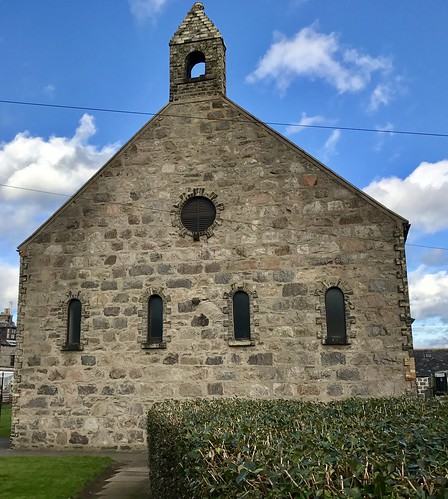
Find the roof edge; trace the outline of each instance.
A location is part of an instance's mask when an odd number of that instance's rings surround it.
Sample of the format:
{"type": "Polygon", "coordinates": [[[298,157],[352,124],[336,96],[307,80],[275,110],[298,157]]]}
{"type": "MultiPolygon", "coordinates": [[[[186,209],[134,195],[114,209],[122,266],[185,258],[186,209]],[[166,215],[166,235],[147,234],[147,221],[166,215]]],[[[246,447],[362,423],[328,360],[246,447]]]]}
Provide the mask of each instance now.
{"type": "MultiPolygon", "coordinates": [[[[360,196],[367,202],[398,222],[402,225],[405,241],[409,232],[410,224],[408,220],[387,207],[351,183],[303,149],[280,133],[230,99],[223,93],[218,96],[213,96],[212,99],[222,98],[237,109],[249,120],[266,128],[268,132],[292,148],[310,157],[317,167],[330,175],[345,186],[351,191],[360,196]]],[[[100,176],[109,165],[113,161],[122,154],[127,147],[154,121],[167,111],[165,110],[181,104],[177,101],[166,104],[148,121],[90,178],[60,207],[27,238],[16,247],[19,252],[24,245],[30,242],[47,226],[52,222],[54,218],[63,212],[67,207],[73,201],[86,190],[90,183],[100,176]]],[[[206,100],[210,100],[210,98],[194,98],[195,101],[206,100]]]]}
{"type": "Polygon", "coordinates": [[[221,96],[250,119],[264,126],[271,133],[291,147],[310,157],[320,169],[322,169],[334,177],[348,187],[352,191],[362,196],[365,200],[393,218],[397,219],[402,223],[406,239],[411,224],[407,219],[387,207],[341,176],[329,167],[317,159],[309,153],[277,131],[230,99],[225,95],[221,96]]]}
{"type": "Polygon", "coordinates": [[[173,104],[169,103],[163,107],[149,120],[128,140],[120,148],[108,161],[99,168],[97,172],[90,177],[74,194],[39,226],[35,230],[35,231],[17,246],[17,251],[20,251],[24,245],[29,243],[35,237],[60,214],[66,209],[68,205],[84,192],[91,182],[101,175],[111,162],[118,158],[133,141],[155,120],[168,108],[173,104]]]}

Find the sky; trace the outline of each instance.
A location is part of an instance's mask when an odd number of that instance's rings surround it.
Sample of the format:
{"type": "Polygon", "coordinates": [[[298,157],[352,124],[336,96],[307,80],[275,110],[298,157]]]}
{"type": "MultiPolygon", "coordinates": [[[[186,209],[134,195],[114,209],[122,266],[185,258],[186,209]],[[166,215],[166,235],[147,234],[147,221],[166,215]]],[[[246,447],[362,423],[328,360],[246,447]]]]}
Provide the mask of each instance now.
{"type": "MultiPolygon", "coordinates": [[[[415,348],[448,347],[448,115],[446,29],[448,6],[447,0],[374,0],[204,0],[205,12],[223,34],[227,49],[227,96],[300,146],[347,180],[411,222],[406,248],[415,348]],[[380,132],[353,131],[346,128],[384,130],[380,132]]],[[[0,308],[17,308],[18,257],[16,248],[151,118],[141,113],[157,113],[169,100],[169,41],[194,2],[182,0],[40,0],[0,0],[0,234],[0,308]],[[138,114],[102,111],[98,109],[132,111],[138,114]],[[48,107],[42,105],[72,106],[77,109],[48,107]]]]}

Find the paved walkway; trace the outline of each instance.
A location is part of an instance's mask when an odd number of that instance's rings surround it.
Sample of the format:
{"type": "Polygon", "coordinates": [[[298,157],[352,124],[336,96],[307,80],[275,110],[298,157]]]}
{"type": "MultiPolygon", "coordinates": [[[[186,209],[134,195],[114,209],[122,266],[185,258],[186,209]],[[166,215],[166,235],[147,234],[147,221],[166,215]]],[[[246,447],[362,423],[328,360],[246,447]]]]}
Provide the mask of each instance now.
{"type": "Polygon", "coordinates": [[[0,437],[0,456],[4,457],[21,456],[64,456],[88,454],[93,455],[109,456],[117,462],[117,466],[116,470],[102,477],[88,487],[80,497],[84,499],[90,498],[107,499],[149,499],[149,483],[146,452],[133,453],[89,452],[78,450],[61,452],[48,450],[11,450],[9,447],[9,438],[0,437]]]}

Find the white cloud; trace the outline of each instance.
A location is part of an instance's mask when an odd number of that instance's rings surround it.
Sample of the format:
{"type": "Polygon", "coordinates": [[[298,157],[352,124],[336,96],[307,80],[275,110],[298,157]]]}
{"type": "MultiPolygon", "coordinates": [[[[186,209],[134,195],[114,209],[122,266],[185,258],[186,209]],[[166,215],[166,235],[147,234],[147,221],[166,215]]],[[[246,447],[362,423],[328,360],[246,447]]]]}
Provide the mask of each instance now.
{"type": "Polygon", "coordinates": [[[433,348],[448,347],[448,308],[445,306],[448,301],[448,274],[445,270],[433,273],[428,272],[426,266],[422,265],[415,270],[409,273],[409,289],[412,317],[416,319],[413,328],[414,346],[418,348],[433,348]]]}
{"type": "Polygon", "coordinates": [[[333,130],[319,153],[319,157],[322,162],[327,162],[334,156],[338,154],[336,150],[336,146],[340,139],[341,135],[341,130],[333,130]]]}
{"type": "Polygon", "coordinates": [[[161,11],[164,6],[169,0],[128,0],[130,6],[131,12],[136,18],[139,22],[143,22],[149,19],[153,19],[161,11]]]}
{"type": "Polygon", "coordinates": [[[72,137],[51,137],[47,139],[40,137],[33,137],[27,132],[18,133],[10,143],[0,143],[0,183],[11,187],[0,187],[0,232],[2,236],[0,243],[0,254],[13,253],[18,245],[27,237],[68,198],[14,188],[32,189],[71,195],[93,175],[111,156],[119,148],[117,144],[98,147],[88,144],[89,139],[96,133],[93,117],[86,114],[81,119],[78,128],[72,137]]]}
{"type": "Polygon", "coordinates": [[[412,327],[414,348],[448,348],[448,324],[444,324],[437,320],[425,320],[423,321],[416,321],[412,327]]]}
{"type": "Polygon", "coordinates": [[[412,312],[412,316],[417,320],[427,319],[437,317],[441,319],[444,323],[448,324],[448,275],[447,271],[441,271],[434,273],[428,273],[425,266],[423,264],[414,271],[409,273],[409,291],[411,300],[412,312]]]}
{"type": "MultiPolygon", "coordinates": [[[[319,115],[309,116],[304,112],[302,112],[300,121],[295,123],[285,128],[285,134],[289,136],[300,133],[306,126],[329,125],[327,126],[334,125],[335,121],[331,120],[319,115]]],[[[336,146],[341,136],[341,131],[336,129],[332,131],[319,153],[319,157],[323,162],[328,161],[328,159],[336,154],[336,146]]]]}
{"type": "Polygon", "coordinates": [[[368,108],[368,110],[373,112],[377,110],[381,105],[388,105],[391,99],[395,92],[395,90],[390,83],[379,83],[376,87],[372,93],[371,96],[368,108]]]}
{"type": "MultiPolygon", "coordinates": [[[[11,186],[58,192],[71,195],[117,150],[117,143],[100,148],[91,145],[87,142],[96,132],[93,117],[85,114],[81,119],[78,127],[73,137],[51,137],[47,139],[40,137],[33,137],[27,132],[18,133],[10,143],[0,143],[0,183],[11,186]]],[[[0,274],[1,278],[0,295],[0,307],[6,307],[12,301],[16,310],[18,286],[18,257],[15,248],[38,227],[67,198],[48,195],[30,191],[4,187],[0,187],[0,232],[2,236],[0,240],[0,274]],[[17,265],[10,265],[13,260],[17,260],[17,265]]]]}
{"type": "Polygon", "coordinates": [[[9,264],[5,262],[0,259],[0,274],[2,277],[2,284],[0,287],[0,309],[9,308],[11,301],[13,305],[12,307],[13,311],[17,310],[18,285],[19,273],[19,269],[18,265],[14,266],[9,264]]]}
{"type": "Polygon", "coordinates": [[[285,130],[285,134],[289,136],[299,133],[304,130],[305,126],[316,125],[321,125],[326,123],[329,124],[329,120],[328,120],[323,117],[318,115],[314,116],[307,116],[305,112],[302,112],[301,118],[299,122],[294,123],[293,125],[287,126],[285,130]]]}
{"type": "Polygon", "coordinates": [[[391,135],[393,135],[393,132],[395,128],[393,124],[391,122],[387,122],[387,123],[383,125],[380,125],[376,128],[379,130],[384,131],[384,134],[391,135]]]}
{"type": "Polygon", "coordinates": [[[423,253],[420,257],[421,263],[427,266],[432,267],[439,267],[448,265],[448,251],[441,249],[433,249],[423,253]]]}
{"type": "MultiPolygon", "coordinates": [[[[448,221],[444,215],[448,210],[448,198],[446,194],[448,185],[448,160],[444,160],[434,163],[423,162],[405,179],[394,177],[386,178],[373,182],[363,190],[393,210],[409,219],[415,231],[422,233],[433,233],[448,229],[448,221]]],[[[448,273],[443,268],[447,261],[447,255],[438,249],[423,254],[420,260],[423,264],[409,274],[409,286],[411,305],[411,314],[416,320],[413,326],[414,336],[414,346],[419,347],[448,347],[448,273]],[[442,266],[442,270],[434,271],[434,267],[442,266]],[[433,273],[429,271],[428,266],[432,266],[433,273]]]]}
{"type": "MultiPolygon", "coordinates": [[[[69,138],[52,136],[47,140],[41,137],[33,137],[27,132],[18,133],[10,143],[0,145],[0,182],[10,186],[54,192],[65,194],[71,194],[85,182],[117,149],[117,144],[107,146],[100,148],[88,144],[88,140],[95,134],[96,130],[93,117],[85,113],[73,137],[69,138]]],[[[26,200],[40,200],[45,203],[45,197],[40,194],[33,194],[25,190],[2,188],[2,202],[21,199],[26,200]]]]}
{"type": "Polygon", "coordinates": [[[448,213],[448,198],[447,194],[448,184],[448,160],[442,160],[435,163],[422,162],[407,178],[389,177],[374,181],[366,187],[364,191],[392,210],[407,218],[416,229],[425,233],[435,233],[442,230],[448,229],[448,218],[444,214],[448,213]]]}
{"type": "Polygon", "coordinates": [[[53,97],[56,90],[56,88],[53,84],[49,84],[45,86],[43,90],[46,95],[50,97],[53,97]]]}
{"type": "Polygon", "coordinates": [[[338,142],[341,136],[341,134],[340,130],[333,130],[330,136],[327,140],[324,146],[324,150],[329,154],[334,154],[336,145],[338,142]]]}
{"type": "Polygon", "coordinates": [[[260,61],[256,70],[247,77],[247,81],[251,83],[266,79],[274,79],[280,91],[284,92],[296,77],[306,77],[312,79],[322,79],[337,89],[339,93],[350,92],[357,92],[363,89],[369,84],[374,73],[387,74],[392,68],[392,63],[389,58],[381,56],[376,58],[366,54],[362,54],[355,49],[342,47],[335,33],[326,34],[317,32],[313,26],[305,27],[290,39],[280,33],[276,33],[274,42],[260,61]]]}
{"type": "Polygon", "coordinates": [[[377,134],[378,138],[376,145],[374,146],[374,150],[378,152],[381,151],[385,143],[387,138],[389,138],[394,135],[393,134],[394,126],[392,123],[388,122],[384,125],[380,125],[376,127],[379,130],[388,131],[389,133],[385,132],[379,133],[377,134]]]}

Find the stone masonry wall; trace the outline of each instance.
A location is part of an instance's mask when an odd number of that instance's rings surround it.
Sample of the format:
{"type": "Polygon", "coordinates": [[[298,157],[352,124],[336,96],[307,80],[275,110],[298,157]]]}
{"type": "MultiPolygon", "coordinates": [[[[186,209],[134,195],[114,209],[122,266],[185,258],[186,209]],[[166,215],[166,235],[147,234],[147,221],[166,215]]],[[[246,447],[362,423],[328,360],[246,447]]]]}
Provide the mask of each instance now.
{"type": "Polygon", "coordinates": [[[419,396],[423,396],[428,397],[432,395],[431,384],[431,378],[429,377],[418,377],[416,380],[417,393],[419,396]]]}
{"type": "Polygon", "coordinates": [[[1,345],[0,348],[0,369],[5,369],[9,370],[12,368],[11,361],[11,356],[15,356],[15,347],[13,346],[5,345],[1,345]]]}
{"type": "Polygon", "coordinates": [[[133,138],[63,210],[21,247],[20,307],[19,311],[16,391],[14,403],[13,442],[15,447],[78,447],[136,449],[145,446],[145,412],[152,402],[167,398],[221,397],[301,398],[326,401],[353,396],[398,396],[414,388],[405,376],[411,345],[402,220],[373,203],[314,160],[223,97],[170,104],[133,138]],[[214,195],[223,208],[213,236],[194,241],[173,224],[181,196],[193,189],[203,189],[205,194],[214,195]],[[323,345],[325,330],[324,290],[336,284],[346,293],[349,345],[323,345]],[[249,291],[251,301],[252,345],[236,347],[232,340],[229,294],[239,286],[249,291]],[[154,292],[164,297],[164,336],[166,348],[144,350],[148,298],[154,292]],[[83,302],[82,351],[61,351],[66,335],[67,302],[75,295],[83,302]]]}

